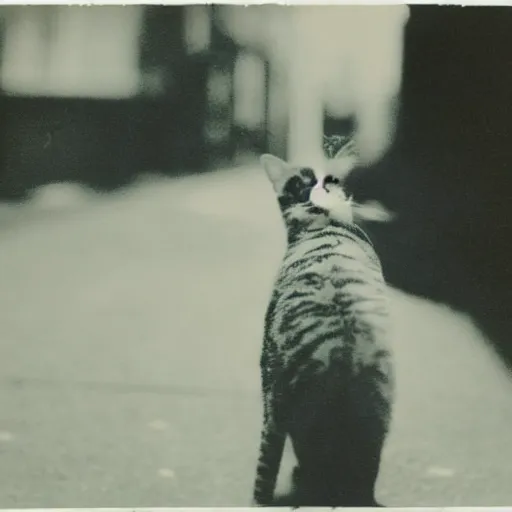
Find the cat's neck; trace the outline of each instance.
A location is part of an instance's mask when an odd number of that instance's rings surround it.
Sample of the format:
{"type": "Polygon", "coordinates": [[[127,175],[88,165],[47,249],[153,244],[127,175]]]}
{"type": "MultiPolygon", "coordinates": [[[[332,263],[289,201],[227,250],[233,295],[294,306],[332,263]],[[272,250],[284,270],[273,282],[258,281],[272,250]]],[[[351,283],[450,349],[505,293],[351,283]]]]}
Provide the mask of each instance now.
{"type": "Polygon", "coordinates": [[[338,221],[331,220],[329,226],[336,227],[349,232],[373,247],[373,243],[365,231],[355,224],[353,223],[349,223],[338,221]]]}
{"type": "Polygon", "coordinates": [[[307,240],[324,232],[332,234],[334,232],[339,230],[340,234],[346,234],[348,233],[354,236],[359,240],[367,244],[373,248],[373,243],[365,232],[358,226],[352,223],[323,218],[321,222],[313,222],[306,227],[304,226],[298,230],[288,229],[288,245],[292,246],[307,240]]]}

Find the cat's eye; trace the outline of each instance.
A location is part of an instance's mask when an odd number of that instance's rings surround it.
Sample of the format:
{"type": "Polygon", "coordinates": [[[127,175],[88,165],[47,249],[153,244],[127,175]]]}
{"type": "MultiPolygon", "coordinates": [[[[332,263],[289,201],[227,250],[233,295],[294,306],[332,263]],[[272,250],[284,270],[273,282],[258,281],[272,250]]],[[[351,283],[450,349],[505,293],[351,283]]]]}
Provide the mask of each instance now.
{"type": "Polygon", "coordinates": [[[307,167],[300,170],[300,174],[303,179],[304,183],[308,186],[313,186],[315,185],[317,180],[316,179],[315,174],[312,168],[307,167]]]}

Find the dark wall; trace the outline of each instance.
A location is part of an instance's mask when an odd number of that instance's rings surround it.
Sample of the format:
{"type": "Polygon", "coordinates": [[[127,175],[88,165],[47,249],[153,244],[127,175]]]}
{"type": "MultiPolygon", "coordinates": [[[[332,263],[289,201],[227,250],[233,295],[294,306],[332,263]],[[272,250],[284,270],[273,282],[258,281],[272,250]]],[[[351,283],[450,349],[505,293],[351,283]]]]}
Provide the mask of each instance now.
{"type": "Polygon", "coordinates": [[[401,217],[392,226],[369,227],[381,252],[389,281],[409,291],[448,303],[469,312],[491,337],[496,348],[512,363],[512,109],[512,8],[413,6],[407,31],[402,106],[396,142],[387,157],[373,172],[364,172],[351,184],[360,195],[377,196],[398,212],[401,217]]]}
{"type": "MultiPolygon", "coordinates": [[[[52,98],[0,97],[0,191],[2,198],[19,199],[33,187],[52,181],[75,181],[84,183],[99,189],[109,190],[126,183],[140,170],[162,169],[161,164],[172,162],[174,154],[179,148],[161,144],[162,133],[171,134],[176,131],[176,123],[180,115],[175,105],[169,102],[97,100],[87,99],[52,98]],[[166,155],[168,162],[163,162],[166,155]]],[[[173,139],[177,147],[180,139],[173,139]]]]}

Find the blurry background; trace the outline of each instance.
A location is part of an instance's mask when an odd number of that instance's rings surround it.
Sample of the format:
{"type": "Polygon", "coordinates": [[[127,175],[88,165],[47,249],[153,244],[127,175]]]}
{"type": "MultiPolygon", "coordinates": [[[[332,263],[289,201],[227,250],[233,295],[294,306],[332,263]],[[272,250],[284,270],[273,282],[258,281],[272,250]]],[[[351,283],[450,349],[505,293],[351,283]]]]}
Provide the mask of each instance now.
{"type": "MultiPolygon", "coordinates": [[[[379,498],[390,506],[504,505],[510,502],[512,382],[489,347],[511,364],[511,225],[512,13],[511,8],[412,6],[405,33],[402,68],[400,32],[394,42],[396,60],[381,59],[370,74],[348,85],[359,60],[376,39],[382,21],[355,26],[342,6],[319,38],[337,37],[333,48],[326,43],[325,63],[309,75],[299,73],[302,47],[285,48],[287,7],[197,6],[106,7],[26,6],[0,7],[0,298],[0,507],[115,506],[244,506],[249,500],[260,425],[258,361],[263,313],[284,239],[272,192],[255,160],[263,150],[284,156],[290,153],[288,97],[305,80],[331,67],[341,70],[326,89],[325,133],[347,133],[353,126],[350,101],[358,90],[359,109],[365,112],[384,88],[389,94],[397,75],[388,69],[403,69],[400,107],[391,149],[371,166],[354,173],[348,184],[358,200],[378,199],[398,214],[392,224],[368,224],[391,285],[396,316],[399,395],[396,418],[379,482],[379,498]],[[31,196],[37,186],[72,181],[82,186],[44,189],[31,196]],[[283,73],[288,61],[296,62],[294,82],[283,73]],[[337,51],[347,67],[337,65],[337,51]]],[[[366,20],[379,20],[378,7],[366,20]]]]}

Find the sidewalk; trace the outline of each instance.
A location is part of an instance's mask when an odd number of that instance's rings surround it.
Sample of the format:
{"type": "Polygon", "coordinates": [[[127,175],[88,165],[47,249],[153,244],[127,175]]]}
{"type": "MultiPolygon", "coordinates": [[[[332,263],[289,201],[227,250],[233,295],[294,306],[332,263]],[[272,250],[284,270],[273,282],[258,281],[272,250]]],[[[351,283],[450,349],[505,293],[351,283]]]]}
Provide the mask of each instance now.
{"type": "MultiPolygon", "coordinates": [[[[0,507],[93,507],[246,506],[249,499],[260,427],[258,358],[261,344],[262,320],[274,273],[283,249],[284,234],[271,188],[260,168],[248,168],[180,179],[146,183],[111,197],[93,197],[57,212],[28,205],[17,212],[16,225],[3,216],[0,231],[0,507]]],[[[512,456],[512,387],[468,319],[440,306],[394,292],[399,395],[393,431],[386,450],[379,486],[379,500],[394,506],[504,505],[511,502],[512,456]]]]}

